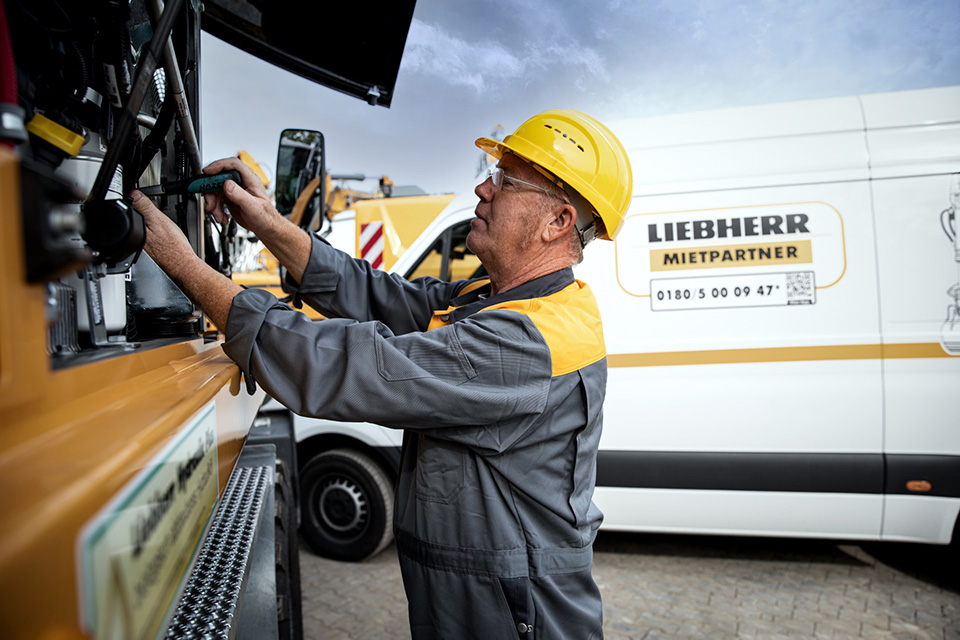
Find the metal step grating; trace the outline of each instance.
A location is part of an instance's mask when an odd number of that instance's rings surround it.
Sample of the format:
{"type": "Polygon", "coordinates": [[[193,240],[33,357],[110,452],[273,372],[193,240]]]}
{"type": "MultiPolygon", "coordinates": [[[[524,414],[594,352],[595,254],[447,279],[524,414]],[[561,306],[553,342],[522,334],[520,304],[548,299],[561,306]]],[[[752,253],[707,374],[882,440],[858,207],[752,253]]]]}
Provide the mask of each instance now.
{"type": "Polygon", "coordinates": [[[235,635],[232,625],[238,614],[238,607],[247,577],[251,551],[265,498],[265,492],[272,484],[273,470],[267,466],[255,466],[244,468],[237,468],[232,475],[211,527],[198,555],[195,565],[168,628],[166,638],[170,640],[215,639],[227,640],[235,635]]]}

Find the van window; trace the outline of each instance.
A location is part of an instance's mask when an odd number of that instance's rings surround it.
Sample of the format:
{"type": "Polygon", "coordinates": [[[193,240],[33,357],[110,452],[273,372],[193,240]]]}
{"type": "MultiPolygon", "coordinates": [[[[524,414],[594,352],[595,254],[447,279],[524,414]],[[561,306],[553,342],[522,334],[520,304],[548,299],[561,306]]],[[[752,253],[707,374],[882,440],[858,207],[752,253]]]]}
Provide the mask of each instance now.
{"type": "Polygon", "coordinates": [[[465,221],[446,229],[436,240],[408,274],[406,277],[411,280],[419,277],[430,276],[446,281],[453,281],[474,278],[486,274],[479,260],[466,246],[466,237],[470,230],[470,221],[465,221]]]}

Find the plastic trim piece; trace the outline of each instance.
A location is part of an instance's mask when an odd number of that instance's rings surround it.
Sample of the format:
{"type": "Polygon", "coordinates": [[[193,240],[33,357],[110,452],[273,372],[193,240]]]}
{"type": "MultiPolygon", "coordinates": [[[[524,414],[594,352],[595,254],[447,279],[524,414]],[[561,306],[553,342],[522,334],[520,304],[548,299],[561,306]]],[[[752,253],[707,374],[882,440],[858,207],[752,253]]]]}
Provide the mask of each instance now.
{"type": "Polygon", "coordinates": [[[598,458],[597,485],[604,487],[739,491],[919,495],[907,489],[906,482],[913,480],[924,480],[930,483],[932,489],[920,495],[960,498],[960,456],[864,453],[771,453],[701,452],[600,451],[598,458]]]}

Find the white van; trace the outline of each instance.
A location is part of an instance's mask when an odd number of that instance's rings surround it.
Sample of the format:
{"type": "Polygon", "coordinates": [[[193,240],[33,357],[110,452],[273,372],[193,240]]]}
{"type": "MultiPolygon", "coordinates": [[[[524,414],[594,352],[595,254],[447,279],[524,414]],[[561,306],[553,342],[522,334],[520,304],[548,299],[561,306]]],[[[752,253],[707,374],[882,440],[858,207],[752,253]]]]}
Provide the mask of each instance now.
{"type": "MultiPolygon", "coordinates": [[[[595,291],[603,317],[609,372],[595,501],[605,515],[603,527],[616,530],[911,541],[946,544],[956,537],[960,507],[960,250],[955,213],[960,204],[960,87],[750,107],[607,123],[629,150],[634,176],[633,202],[616,242],[593,242],[575,273],[595,291]]],[[[377,427],[294,417],[301,465],[301,528],[316,549],[335,558],[362,558],[384,545],[401,433],[377,427]]],[[[444,210],[391,269],[406,276],[470,277],[478,264],[463,244],[477,199],[468,188],[444,210]]]]}

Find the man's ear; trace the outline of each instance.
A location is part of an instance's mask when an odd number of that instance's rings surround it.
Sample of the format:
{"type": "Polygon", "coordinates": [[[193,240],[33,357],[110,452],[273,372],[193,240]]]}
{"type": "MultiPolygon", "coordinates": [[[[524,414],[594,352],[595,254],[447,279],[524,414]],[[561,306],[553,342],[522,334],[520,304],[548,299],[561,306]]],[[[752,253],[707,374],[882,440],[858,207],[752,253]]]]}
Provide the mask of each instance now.
{"type": "Polygon", "coordinates": [[[577,219],[577,212],[575,208],[572,204],[563,204],[553,210],[542,233],[542,239],[545,243],[549,243],[561,237],[565,237],[572,228],[575,227],[577,219]]]}

